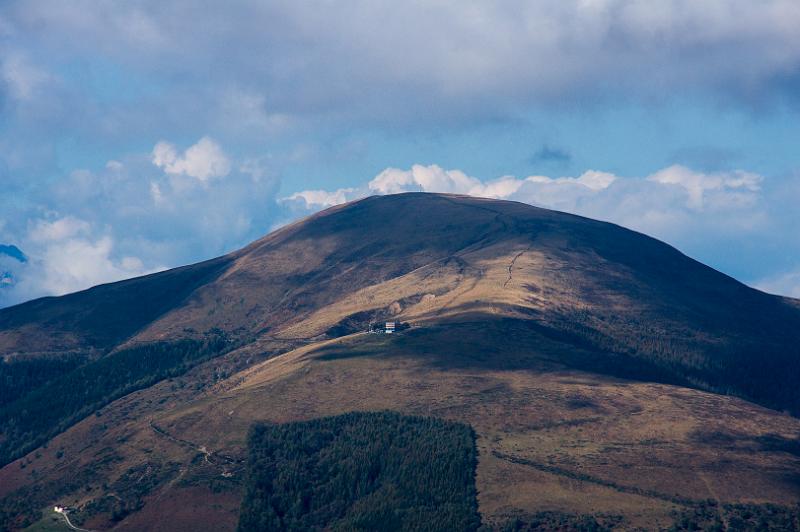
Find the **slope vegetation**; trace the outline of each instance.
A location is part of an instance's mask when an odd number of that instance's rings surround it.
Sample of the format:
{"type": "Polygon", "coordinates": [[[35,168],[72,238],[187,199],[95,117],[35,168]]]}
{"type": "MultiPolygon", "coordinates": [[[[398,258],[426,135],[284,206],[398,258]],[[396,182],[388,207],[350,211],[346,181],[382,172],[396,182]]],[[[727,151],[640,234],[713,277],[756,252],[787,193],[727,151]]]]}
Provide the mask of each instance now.
{"type": "Polygon", "coordinates": [[[772,407],[799,411],[800,389],[794,384],[800,376],[800,310],[797,303],[754,290],[649,237],[612,225],[517,203],[456,196],[413,193],[367,199],[334,208],[277,231],[243,249],[222,258],[137,279],[102,286],[59,298],[45,298],[0,311],[0,349],[7,364],[46,355],[78,355],[83,362],[99,358],[126,344],[191,338],[203,341],[211,331],[220,331],[236,341],[250,341],[261,336],[306,340],[366,329],[370,320],[394,316],[403,321],[434,323],[478,315],[502,316],[523,319],[562,336],[566,343],[577,343],[647,362],[678,379],[708,390],[736,394],[772,407]]]}
{"type": "Polygon", "coordinates": [[[168,515],[169,530],[196,529],[198,521],[231,530],[238,518],[246,434],[253,422],[284,423],[354,411],[391,410],[470,424],[477,432],[479,505],[492,524],[518,516],[523,524],[540,518],[612,525],[618,515],[633,527],[672,524],[675,512],[709,516],[699,502],[715,500],[715,518],[733,519],[724,505],[796,504],[800,473],[797,451],[799,428],[800,406],[800,303],[754,290],[687,257],[666,244],[617,226],[517,203],[438,194],[403,194],[366,199],[335,207],[277,231],[226,257],[57,298],[45,298],[0,311],[0,374],[8,383],[0,400],[0,514],[15,526],[31,521],[41,509],[60,499],[83,509],[72,517],[87,528],[152,528],[168,515]],[[395,336],[361,334],[373,323],[387,320],[410,324],[409,330],[395,336]],[[215,511],[195,502],[205,497],[216,502],[215,511]]]}
{"type": "Polygon", "coordinates": [[[258,425],[251,430],[248,449],[248,475],[238,529],[242,531],[381,530],[477,531],[479,524],[474,476],[477,459],[473,431],[467,426],[435,419],[402,416],[388,412],[352,413],[331,418],[272,426],[258,425]]]}

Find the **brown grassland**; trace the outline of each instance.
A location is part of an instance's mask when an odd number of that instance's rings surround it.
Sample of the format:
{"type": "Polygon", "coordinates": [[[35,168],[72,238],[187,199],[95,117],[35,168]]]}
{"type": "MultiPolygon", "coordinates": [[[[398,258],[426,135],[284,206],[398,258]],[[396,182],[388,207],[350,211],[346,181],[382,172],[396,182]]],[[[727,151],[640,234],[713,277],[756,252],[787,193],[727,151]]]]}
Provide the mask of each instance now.
{"type": "MultiPolygon", "coordinates": [[[[16,358],[92,345],[91,357],[132,345],[198,335],[213,328],[237,338],[241,346],[174,376],[115,399],[33,451],[0,469],[0,501],[36,522],[32,531],[54,526],[50,509],[55,502],[71,505],[75,522],[91,530],[233,530],[239,517],[247,431],[254,422],[282,423],[356,411],[390,410],[469,423],[478,434],[478,507],[487,526],[542,512],[590,515],[614,529],[668,529],[682,513],[705,506],[727,524],[730,504],[770,504],[792,507],[800,503],[800,420],[792,414],[798,366],[760,376],[758,356],[767,361],[797,360],[799,313],[796,303],[752,290],[647,237],[614,226],[521,205],[451,196],[410,194],[342,206],[278,231],[230,256],[203,264],[195,274],[189,269],[112,286],[115,293],[159,291],[163,283],[178,284],[166,309],[147,303],[137,311],[135,329],[115,322],[113,333],[101,334],[93,316],[97,305],[82,306],[86,294],[0,312],[0,347],[16,358]],[[394,335],[364,333],[371,322],[389,319],[410,324],[410,329],[394,335]],[[377,229],[389,217],[394,220],[389,240],[377,229]],[[773,376],[773,390],[751,384],[773,376]],[[75,305],[83,316],[76,327],[75,305]]],[[[99,287],[100,307],[112,296],[99,287]]]]}

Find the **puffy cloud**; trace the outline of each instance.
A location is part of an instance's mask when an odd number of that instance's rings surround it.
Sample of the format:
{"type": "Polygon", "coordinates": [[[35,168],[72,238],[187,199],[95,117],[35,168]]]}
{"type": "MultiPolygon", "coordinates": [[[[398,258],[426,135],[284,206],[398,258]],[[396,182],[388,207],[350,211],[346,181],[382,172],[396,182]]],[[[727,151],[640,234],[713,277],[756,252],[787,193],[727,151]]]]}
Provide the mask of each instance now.
{"type": "Polygon", "coordinates": [[[313,209],[317,210],[344,203],[355,197],[356,189],[352,188],[346,188],[330,192],[322,190],[309,190],[298,192],[280,200],[283,203],[293,203],[298,204],[304,209],[313,209]]]}
{"type": "Polygon", "coordinates": [[[237,248],[263,235],[284,210],[274,201],[279,181],[264,159],[233,160],[225,156],[226,179],[214,179],[210,176],[221,174],[218,154],[223,153],[218,144],[201,141],[182,153],[168,149],[170,143],[160,142],[150,154],[133,155],[110,161],[97,170],[77,170],[53,182],[42,196],[49,201],[20,210],[20,217],[0,226],[0,240],[18,243],[30,260],[26,263],[0,260],[0,275],[4,280],[0,295],[0,307],[42,295],[59,294],[216,256],[237,248]]]}
{"type": "Polygon", "coordinates": [[[368,183],[367,190],[377,194],[388,194],[412,191],[454,193],[497,198],[509,198],[518,193],[526,187],[543,189],[550,185],[566,187],[573,185],[589,191],[605,190],[617,178],[612,174],[590,170],[576,178],[566,177],[552,178],[544,176],[531,176],[524,179],[518,179],[512,176],[505,176],[484,183],[478,179],[470,176],[459,170],[445,170],[435,164],[430,166],[413,165],[409,171],[392,168],[384,170],[368,183]]]}
{"type": "Polygon", "coordinates": [[[70,216],[51,219],[39,219],[31,221],[25,239],[30,259],[11,263],[6,260],[0,261],[0,266],[4,270],[0,295],[0,301],[14,302],[44,295],[59,295],[102,283],[148,273],[162,268],[146,268],[139,258],[131,256],[115,257],[114,238],[107,234],[97,234],[89,222],[70,216]]]}
{"type": "Polygon", "coordinates": [[[86,222],[71,216],[67,216],[52,221],[42,220],[37,220],[33,223],[28,235],[30,240],[37,243],[59,241],[74,237],[81,234],[89,233],[90,225],[86,222]]]}
{"type": "Polygon", "coordinates": [[[722,192],[726,194],[726,200],[733,201],[747,201],[751,192],[758,191],[762,180],[762,176],[752,173],[739,170],[732,172],[722,172],[707,174],[693,171],[683,166],[673,165],[651,175],[648,179],[662,184],[679,186],[685,189],[688,195],[688,205],[693,209],[703,209],[705,196],[709,193],[715,193],[722,192]]]}
{"type": "MultiPolygon", "coordinates": [[[[617,178],[612,174],[593,170],[589,170],[574,180],[576,182],[594,191],[599,191],[608,188],[617,178]]],[[[560,180],[556,180],[556,182],[569,182],[569,178],[561,178],[560,180]]]]}
{"type": "Polygon", "coordinates": [[[514,195],[523,185],[524,181],[511,176],[505,176],[470,188],[470,190],[464,192],[475,195],[493,198],[508,198],[514,195]]]}
{"type": "Polygon", "coordinates": [[[411,169],[407,171],[394,168],[387,168],[368,183],[369,190],[378,194],[389,194],[410,191],[431,191],[457,193],[466,193],[474,187],[480,186],[480,181],[467,175],[459,170],[444,170],[436,165],[425,166],[421,165],[413,165],[411,169]]]}
{"type": "Polygon", "coordinates": [[[550,178],[545,176],[531,176],[525,179],[524,182],[540,185],[549,185],[553,184],[563,186],[578,185],[594,191],[599,191],[607,188],[618,178],[614,175],[609,173],[592,170],[588,170],[580,176],[575,178],[569,177],[550,178]]]}
{"type": "MultiPolygon", "coordinates": [[[[645,179],[623,178],[607,172],[589,170],[576,177],[552,177],[537,175],[520,178],[505,176],[484,182],[459,170],[446,170],[437,165],[414,165],[408,170],[387,168],[362,187],[334,191],[310,190],[294,193],[282,201],[302,200],[306,208],[317,209],[341,203],[370,193],[385,194],[414,191],[454,193],[502,199],[512,199],[551,208],[592,215],[601,218],[617,218],[634,205],[643,210],[659,204],[667,211],[703,210],[703,193],[715,192],[718,200],[707,206],[707,210],[719,210],[723,207],[750,204],[757,198],[761,176],[741,171],[727,173],[703,174],[683,167],[673,166],[655,173],[645,179]]],[[[626,221],[636,220],[643,211],[626,217],[626,221]]]]}
{"type": "Polygon", "coordinates": [[[132,257],[113,258],[114,240],[108,235],[96,239],[90,238],[71,238],[47,243],[19,281],[18,290],[26,296],[47,294],[60,295],[103,283],[149,273],[163,268],[146,269],[140,259],[132,257]]]}
{"type": "Polygon", "coordinates": [[[177,151],[174,145],[164,141],[157,143],[152,152],[152,162],[169,174],[185,175],[196,178],[202,182],[206,182],[213,178],[224,177],[230,172],[231,166],[228,158],[218,144],[208,137],[203,137],[198,142],[187,149],[182,155],[178,155],[177,151]]]}
{"type": "Polygon", "coordinates": [[[663,220],[665,227],[675,223],[678,213],[739,211],[754,206],[758,201],[762,176],[740,170],[707,174],[681,166],[670,166],[644,178],[623,178],[607,172],[589,170],[576,177],[552,177],[537,175],[520,178],[505,176],[484,182],[459,170],[446,170],[437,165],[414,165],[408,170],[387,168],[362,187],[342,189],[336,191],[310,190],[294,193],[281,201],[301,200],[305,207],[313,210],[337,204],[372,193],[389,194],[412,191],[455,193],[502,199],[512,199],[547,207],[621,222],[634,227],[642,224],[644,220],[663,220]]]}

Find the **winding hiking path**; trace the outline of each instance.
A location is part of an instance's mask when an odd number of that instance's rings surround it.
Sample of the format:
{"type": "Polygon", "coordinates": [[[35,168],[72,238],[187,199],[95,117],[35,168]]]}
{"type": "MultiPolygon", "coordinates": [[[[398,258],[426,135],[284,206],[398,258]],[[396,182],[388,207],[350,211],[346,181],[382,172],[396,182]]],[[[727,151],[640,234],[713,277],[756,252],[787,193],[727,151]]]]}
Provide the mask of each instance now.
{"type": "Polygon", "coordinates": [[[92,531],[75,526],[70,520],[66,511],[58,511],[54,510],[56,514],[57,513],[63,516],[68,527],[74,530],[84,532],[94,532],[92,531]]]}

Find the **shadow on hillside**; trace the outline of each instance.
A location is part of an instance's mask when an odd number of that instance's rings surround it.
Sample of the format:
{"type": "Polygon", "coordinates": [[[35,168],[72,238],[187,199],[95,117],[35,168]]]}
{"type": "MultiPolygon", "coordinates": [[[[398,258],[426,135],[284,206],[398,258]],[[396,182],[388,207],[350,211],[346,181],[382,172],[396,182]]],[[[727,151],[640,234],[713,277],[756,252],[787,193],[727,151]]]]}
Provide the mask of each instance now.
{"type": "Polygon", "coordinates": [[[800,434],[793,438],[789,438],[779,434],[770,433],[756,436],[730,431],[714,431],[696,430],[691,436],[694,441],[705,444],[709,444],[719,447],[734,450],[754,452],[781,452],[800,457],[800,434]]]}
{"type": "Polygon", "coordinates": [[[627,379],[683,385],[690,385],[686,380],[651,362],[620,353],[603,352],[593,348],[580,338],[545,326],[530,320],[496,318],[487,320],[443,324],[430,327],[413,328],[401,334],[361,336],[341,343],[327,346],[315,352],[315,359],[326,361],[359,357],[412,357],[422,359],[437,369],[458,368],[477,368],[497,370],[517,370],[548,371],[579,370],[627,379]]]}

